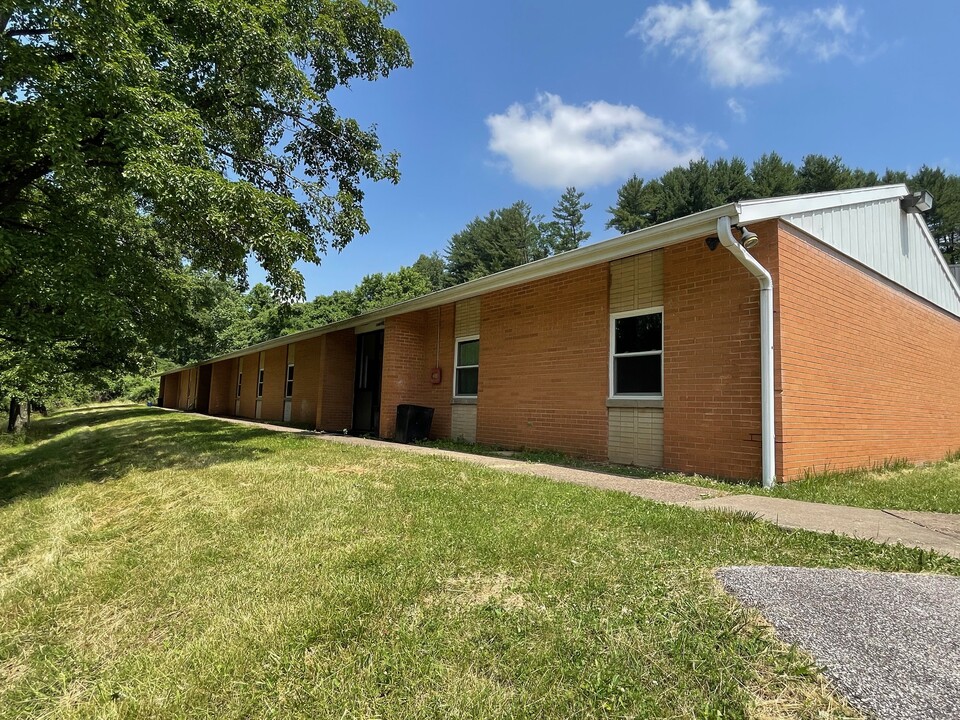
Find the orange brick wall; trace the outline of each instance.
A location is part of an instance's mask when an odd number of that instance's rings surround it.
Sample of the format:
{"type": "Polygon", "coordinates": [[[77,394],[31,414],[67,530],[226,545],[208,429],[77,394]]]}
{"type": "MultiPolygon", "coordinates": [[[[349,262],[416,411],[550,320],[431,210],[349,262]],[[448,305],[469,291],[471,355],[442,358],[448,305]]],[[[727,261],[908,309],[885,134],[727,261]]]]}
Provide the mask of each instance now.
{"type": "Polygon", "coordinates": [[[257,380],[259,361],[259,353],[255,352],[242,357],[242,364],[243,378],[241,390],[240,416],[247,418],[254,418],[256,409],[256,396],[257,380]]]}
{"type": "Polygon", "coordinates": [[[261,420],[282,420],[283,414],[284,388],[286,369],[287,346],[285,345],[264,351],[264,380],[261,409],[261,420]]]}
{"type": "Polygon", "coordinates": [[[320,389],[318,397],[316,425],[317,429],[339,432],[352,426],[354,377],[356,353],[356,336],[353,328],[322,335],[321,356],[321,372],[320,389]]]}
{"type": "Polygon", "coordinates": [[[780,228],[779,310],[782,322],[782,435],[781,472],[790,479],[808,469],[836,469],[871,465],[893,457],[915,461],[937,460],[960,447],[960,386],[955,381],[960,362],[960,320],[860,270],[785,223],[780,228]]]}
{"type": "MultiPolygon", "coordinates": [[[[702,239],[667,247],[664,252],[664,466],[669,469],[738,478],[758,478],[761,473],[761,435],[759,317],[759,287],[756,279],[722,246],[711,252],[702,239]]],[[[762,240],[752,253],[777,279],[777,226],[774,221],[750,227],[762,240]]]]}
{"type": "Polygon", "coordinates": [[[291,415],[291,422],[302,425],[315,426],[317,413],[317,405],[322,367],[321,360],[323,336],[296,343],[294,351],[294,382],[291,415]]]}
{"type": "MultiPolygon", "coordinates": [[[[775,386],[778,477],[791,480],[806,471],[867,466],[891,458],[934,460],[960,447],[960,388],[952,381],[960,362],[960,321],[867,272],[786,223],[771,221],[751,227],[762,240],[752,252],[774,277],[775,386]]],[[[485,294],[480,303],[480,380],[477,410],[477,442],[504,446],[554,449],[600,459],[607,457],[607,407],[609,359],[609,266],[603,264],[485,294]]],[[[711,252],[701,238],[663,249],[664,356],[663,463],[666,468],[721,476],[755,478],[761,473],[758,281],[723,247],[711,252]]],[[[455,308],[449,305],[386,319],[380,435],[393,437],[397,404],[412,403],[435,408],[432,436],[450,437],[455,308]],[[437,363],[437,326],[442,383],[430,384],[430,371],[437,363]]],[[[356,335],[350,328],[297,344],[293,421],[337,432],[352,425],[356,335]]],[[[282,419],[287,350],[285,346],[265,352],[263,419],[282,419]]],[[[209,411],[232,415],[238,359],[213,364],[209,411]]],[[[196,372],[188,370],[163,376],[164,407],[185,407],[196,372]]],[[[245,356],[240,416],[255,416],[258,352],[245,356]]]]}
{"type": "Polygon", "coordinates": [[[208,412],[213,415],[234,415],[235,403],[237,364],[237,359],[216,362],[212,364],[211,376],[209,406],[208,412]]]}
{"type": "Polygon", "coordinates": [[[479,387],[477,411],[477,442],[506,446],[554,449],[595,458],[607,457],[607,420],[606,399],[608,391],[609,333],[608,264],[602,264],[484,295],[481,305],[479,387]]]}
{"type": "Polygon", "coordinates": [[[420,376],[420,388],[412,403],[435,408],[430,434],[430,438],[450,438],[451,426],[453,383],[455,304],[448,304],[425,311],[426,316],[424,326],[425,343],[424,362],[420,376]],[[441,382],[435,385],[430,380],[430,374],[434,367],[439,367],[441,371],[441,382]]]}
{"type": "Polygon", "coordinates": [[[430,437],[448,437],[450,433],[453,361],[454,305],[448,305],[389,318],[385,324],[381,403],[380,436],[390,438],[394,436],[396,427],[396,409],[399,404],[414,404],[435,408],[430,437]],[[431,370],[439,364],[441,371],[441,383],[435,385],[430,382],[431,370]]]}
{"type": "Polygon", "coordinates": [[[423,381],[422,377],[425,353],[423,332],[425,319],[423,311],[389,318],[385,322],[380,419],[380,436],[386,438],[394,437],[396,426],[396,409],[398,404],[410,402],[423,381]]]}

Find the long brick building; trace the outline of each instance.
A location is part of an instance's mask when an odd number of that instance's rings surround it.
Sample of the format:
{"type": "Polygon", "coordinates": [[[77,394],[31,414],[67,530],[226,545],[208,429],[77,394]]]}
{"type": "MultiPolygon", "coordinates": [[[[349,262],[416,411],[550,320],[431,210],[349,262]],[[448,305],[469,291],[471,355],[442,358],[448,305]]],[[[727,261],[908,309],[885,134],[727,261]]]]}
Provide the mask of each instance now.
{"type": "Polygon", "coordinates": [[[919,212],[925,201],[898,185],[735,203],[648,228],[469,282],[342,322],[282,337],[162,375],[162,406],[205,413],[287,422],[327,431],[351,431],[393,438],[398,404],[434,407],[431,435],[509,447],[552,449],[596,459],[738,478],[791,479],[810,469],[861,467],[891,458],[932,461],[960,448],[960,382],[960,290],[919,212]]]}

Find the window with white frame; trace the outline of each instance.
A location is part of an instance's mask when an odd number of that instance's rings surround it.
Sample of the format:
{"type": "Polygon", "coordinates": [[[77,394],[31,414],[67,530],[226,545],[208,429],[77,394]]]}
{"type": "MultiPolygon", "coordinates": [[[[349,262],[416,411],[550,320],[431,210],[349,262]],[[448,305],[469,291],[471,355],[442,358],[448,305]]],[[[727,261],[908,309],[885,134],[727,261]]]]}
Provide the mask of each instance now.
{"type": "Polygon", "coordinates": [[[479,336],[457,338],[456,345],[454,384],[454,396],[459,397],[477,397],[478,391],[479,367],[479,336]]]}
{"type": "Polygon", "coordinates": [[[287,368],[287,374],[285,392],[285,398],[291,398],[293,393],[294,371],[294,365],[290,364],[287,368]]]}
{"type": "Polygon", "coordinates": [[[642,310],[611,314],[610,392],[612,397],[662,397],[663,375],[663,317],[662,306],[642,310]]]}
{"type": "Polygon", "coordinates": [[[264,369],[260,367],[258,374],[257,394],[257,398],[262,398],[263,391],[264,377],[264,369]]]}
{"type": "Polygon", "coordinates": [[[238,375],[236,390],[236,398],[240,398],[241,394],[243,374],[241,370],[238,375]]]}

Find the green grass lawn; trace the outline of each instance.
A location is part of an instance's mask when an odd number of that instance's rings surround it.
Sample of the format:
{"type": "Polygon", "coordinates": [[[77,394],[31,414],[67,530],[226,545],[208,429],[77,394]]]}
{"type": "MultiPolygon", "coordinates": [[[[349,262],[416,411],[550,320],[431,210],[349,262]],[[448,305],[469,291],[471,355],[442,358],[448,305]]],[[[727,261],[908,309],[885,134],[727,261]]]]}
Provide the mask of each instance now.
{"type": "MultiPolygon", "coordinates": [[[[861,507],[960,513],[960,460],[952,459],[918,466],[906,463],[895,463],[873,469],[814,474],[794,482],[780,485],[774,490],[777,496],[808,501],[850,505],[861,507]]],[[[764,492],[757,488],[751,488],[751,492],[764,492]]]]}
{"type": "MultiPolygon", "coordinates": [[[[520,460],[570,466],[633,477],[652,478],[685,483],[735,493],[761,494],[797,500],[871,508],[960,513],[960,458],[956,454],[940,462],[918,465],[902,462],[889,462],[875,468],[844,471],[824,471],[787,483],[781,483],[771,490],[764,490],[758,482],[741,482],[658,471],[645,468],[590,462],[559,453],[547,451],[521,451],[511,455],[520,460]]],[[[454,441],[430,441],[427,445],[466,452],[485,454],[500,454],[500,449],[454,441]]]]}
{"type": "Polygon", "coordinates": [[[778,644],[760,622],[717,590],[711,570],[720,565],[758,563],[960,573],[960,562],[916,551],[803,532],[789,532],[740,516],[656,505],[627,495],[504,473],[438,458],[375,450],[145,408],[112,407],[62,412],[35,424],[28,443],[0,447],[0,717],[285,718],[815,718],[852,716],[801,654],[778,644]]]}

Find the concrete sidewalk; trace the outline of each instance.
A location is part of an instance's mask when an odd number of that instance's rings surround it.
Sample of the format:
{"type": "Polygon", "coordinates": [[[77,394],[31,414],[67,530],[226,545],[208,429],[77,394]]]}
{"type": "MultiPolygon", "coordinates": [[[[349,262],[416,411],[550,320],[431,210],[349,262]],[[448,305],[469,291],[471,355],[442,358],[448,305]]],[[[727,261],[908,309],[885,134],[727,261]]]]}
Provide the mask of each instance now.
{"type": "Polygon", "coordinates": [[[750,512],[763,519],[785,528],[804,529],[822,533],[834,533],[884,543],[901,544],[926,550],[932,550],[960,559],[960,515],[941,513],[924,513],[907,511],[871,509],[809,502],[757,495],[729,495],[725,496],[679,503],[699,510],[714,509],[750,512]]]}
{"type": "Polygon", "coordinates": [[[784,528],[803,529],[823,533],[833,533],[884,543],[897,543],[960,558],[960,516],[955,514],[871,509],[807,502],[760,495],[740,495],[679,483],[629,477],[546,464],[520,461],[505,457],[494,457],[378,440],[305,431],[299,429],[234,418],[216,417],[220,421],[303,435],[334,442],[370,447],[390,451],[439,456],[509,472],[541,477],[561,482],[568,482],[600,489],[624,492],[653,501],[701,510],[722,510],[748,512],[784,528]]]}

